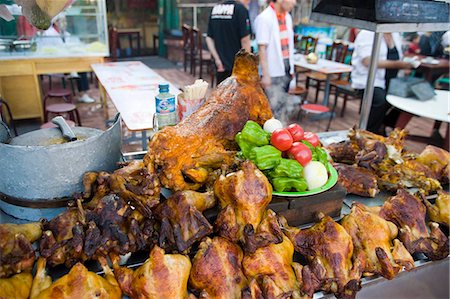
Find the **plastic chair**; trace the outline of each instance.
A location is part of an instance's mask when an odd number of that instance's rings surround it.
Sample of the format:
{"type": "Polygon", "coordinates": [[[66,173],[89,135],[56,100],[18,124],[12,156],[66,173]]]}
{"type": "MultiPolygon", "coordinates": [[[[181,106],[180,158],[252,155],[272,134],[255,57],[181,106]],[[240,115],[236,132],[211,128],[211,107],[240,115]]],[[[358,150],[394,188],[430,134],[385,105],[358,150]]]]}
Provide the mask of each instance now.
{"type": "Polygon", "coordinates": [[[48,91],[44,98],[43,102],[44,108],[44,122],[48,121],[50,115],[54,114],[55,115],[68,115],[71,120],[75,122],[81,127],[81,121],[78,110],[76,105],[72,103],[72,98],[70,90],[62,88],[56,88],[48,91]],[[63,100],[63,102],[46,105],[49,98],[55,98],[63,100]]]}

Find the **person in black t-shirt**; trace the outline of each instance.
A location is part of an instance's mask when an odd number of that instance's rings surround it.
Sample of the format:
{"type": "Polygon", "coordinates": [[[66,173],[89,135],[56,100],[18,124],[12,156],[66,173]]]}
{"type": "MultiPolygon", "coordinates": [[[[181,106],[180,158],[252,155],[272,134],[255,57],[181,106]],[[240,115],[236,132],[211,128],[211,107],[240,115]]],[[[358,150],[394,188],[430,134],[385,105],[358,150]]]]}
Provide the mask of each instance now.
{"type": "Polygon", "coordinates": [[[214,6],[211,12],[208,25],[208,31],[206,39],[207,46],[213,57],[217,68],[217,85],[231,75],[235,54],[242,48],[250,53],[250,35],[251,31],[250,27],[249,14],[246,6],[250,0],[243,1],[226,0],[214,6]]]}

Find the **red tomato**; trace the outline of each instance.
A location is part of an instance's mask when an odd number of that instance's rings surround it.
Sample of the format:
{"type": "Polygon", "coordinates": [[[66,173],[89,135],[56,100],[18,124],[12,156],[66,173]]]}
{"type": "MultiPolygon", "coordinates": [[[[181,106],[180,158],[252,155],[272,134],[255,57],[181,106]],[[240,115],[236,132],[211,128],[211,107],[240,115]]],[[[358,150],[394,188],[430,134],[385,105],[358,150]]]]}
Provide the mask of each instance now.
{"type": "Polygon", "coordinates": [[[296,160],[303,166],[304,166],[309,163],[312,159],[312,154],[310,149],[304,144],[300,142],[294,142],[291,148],[289,149],[288,154],[289,157],[296,160]]]}
{"type": "Polygon", "coordinates": [[[270,139],[270,143],[276,148],[281,151],[285,151],[291,148],[293,141],[292,137],[288,130],[283,128],[282,129],[278,129],[273,132],[270,139]]]}
{"type": "Polygon", "coordinates": [[[303,139],[307,141],[312,145],[315,147],[321,144],[320,143],[318,136],[314,133],[310,132],[304,132],[304,137],[303,139]]]}
{"type": "Polygon", "coordinates": [[[304,131],[302,127],[298,124],[297,123],[293,123],[288,126],[287,129],[291,134],[294,141],[294,142],[302,140],[304,137],[304,131]]]}

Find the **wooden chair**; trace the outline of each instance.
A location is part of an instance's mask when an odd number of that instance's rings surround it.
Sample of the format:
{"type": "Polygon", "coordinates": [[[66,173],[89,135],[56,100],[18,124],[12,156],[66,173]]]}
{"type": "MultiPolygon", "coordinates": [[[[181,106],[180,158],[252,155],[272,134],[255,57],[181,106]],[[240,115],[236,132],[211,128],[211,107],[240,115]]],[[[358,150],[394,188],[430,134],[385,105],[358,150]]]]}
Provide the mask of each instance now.
{"type": "Polygon", "coordinates": [[[191,37],[190,41],[191,45],[191,70],[193,70],[192,74],[196,77],[196,68],[198,63],[199,69],[199,78],[202,78],[203,74],[203,67],[207,67],[207,72],[211,72],[212,57],[209,51],[203,49],[203,36],[198,28],[192,28],[191,33],[191,37]]]}
{"type": "Polygon", "coordinates": [[[110,26],[108,29],[109,46],[110,50],[110,58],[113,62],[117,61],[117,53],[119,48],[119,41],[117,28],[110,26]]]}
{"type": "MultiPolygon", "coordinates": [[[[326,59],[342,63],[344,62],[348,49],[348,45],[338,42],[334,42],[331,47],[328,47],[326,54],[326,59]]],[[[310,89],[311,83],[315,83],[314,85],[316,89],[315,100],[316,104],[318,100],[319,93],[323,88],[326,81],[327,76],[324,74],[316,72],[311,72],[306,75],[306,89],[310,89]]]]}
{"type": "MultiPolygon", "coordinates": [[[[191,52],[191,43],[190,45],[191,39],[190,37],[191,33],[192,27],[186,24],[182,24],[182,30],[183,50],[183,61],[184,71],[186,72],[187,70],[188,62],[190,62],[191,52]]],[[[192,67],[190,71],[192,74],[192,67]]]]}
{"type": "MultiPolygon", "coordinates": [[[[335,106],[337,103],[339,96],[343,95],[343,105],[340,114],[342,118],[344,115],[348,99],[349,100],[360,100],[359,110],[360,112],[361,108],[363,94],[358,90],[353,89],[351,86],[350,74],[342,74],[341,76],[335,79],[330,81],[330,93],[335,93],[335,106]]],[[[345,63],[351,64],[351,60],[352,50],[348,50],[346,57],[344,60],[345,63]]]]}
{"type": "MultiPolygon", "coordinates": [[[[298,53],[305,55],[307,55],[312,52],[316,52],[315,51],[317,45],[318,39],[311,36],[302,36],[299,40],[298,37],[295,40],[295,47],[298,53]]],[[[295,65],[294,70],[296,81],[297,83],[300,82],[299,75],[302,74],[309,72],[309,70],[295,65]]]]}
{"type": "Polygon", "coordinates": [[[9,128],[12,128],[15,135],[16,136],[18,136],[17,130],[10,108],[8,104],[4,99],[0,98],[0,120],[3,120],[5,123],[7,120],[9,128]],[[5,116],[5,111],[8,114],[6,115],[5,116]]]}

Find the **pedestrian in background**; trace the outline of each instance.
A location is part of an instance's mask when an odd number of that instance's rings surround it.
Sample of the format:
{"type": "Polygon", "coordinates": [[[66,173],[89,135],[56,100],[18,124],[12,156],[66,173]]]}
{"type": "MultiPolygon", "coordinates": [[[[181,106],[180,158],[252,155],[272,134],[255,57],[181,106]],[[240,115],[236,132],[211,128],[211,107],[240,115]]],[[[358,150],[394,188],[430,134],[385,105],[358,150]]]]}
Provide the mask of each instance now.
{"type": "Polygon", "coordinates": [[[262,74],[261,83],[269,99],[275,117],[280,117],[280,112],[284,104],[283,100],[287,98],[287,93],[292,76],[294,72],[293,60],[294,48],[294,36],[292,18],[289,13],[294,7],[297,1],[293,0],[272,0],[269,6],[262,12],[258,16],[255,21],[255,33],[258,46],[259,60],[262,74]]]}
{"type": "Polygon", "coordinates": [[[206,41],[209,50],[214,60],[217,71],[216,76],[218,84],[231,75],[234,62],[235,54],[242,48],[250,53],[250,36],[251,32],[249,16],[247,8],[249,0],[243,0],[239,1],[231,0],[227,0],[215,5],[212,10],[209,19],[206,41]]]}

